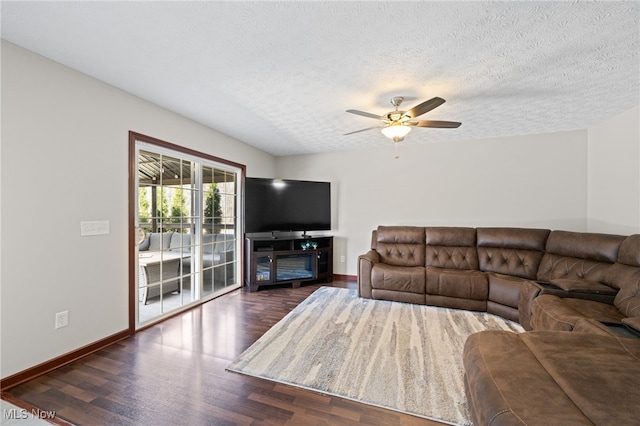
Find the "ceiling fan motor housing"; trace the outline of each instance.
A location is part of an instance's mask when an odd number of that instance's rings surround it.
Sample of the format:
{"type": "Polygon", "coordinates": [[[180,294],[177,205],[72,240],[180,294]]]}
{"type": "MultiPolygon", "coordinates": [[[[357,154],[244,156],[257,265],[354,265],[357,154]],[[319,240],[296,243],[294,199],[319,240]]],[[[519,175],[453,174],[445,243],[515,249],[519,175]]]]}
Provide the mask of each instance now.
{"type": "Polygon", "coordinates": [[[410,120],[410,117],[406,115],[406,111],[397,111],[397,110],[388,113],[384,115],[383,120],[390,123],[395,122],[404,122],[410,120]]]}

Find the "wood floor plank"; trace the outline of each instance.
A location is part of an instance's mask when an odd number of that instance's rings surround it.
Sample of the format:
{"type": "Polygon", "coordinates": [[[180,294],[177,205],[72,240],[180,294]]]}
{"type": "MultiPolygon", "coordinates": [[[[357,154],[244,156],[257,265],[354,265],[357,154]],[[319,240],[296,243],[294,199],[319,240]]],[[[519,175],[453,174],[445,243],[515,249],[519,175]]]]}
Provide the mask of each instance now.
{"type": "MultiPolygon", "coordinates": [[[[43,410],[54,410],[61,419],[77,425],[252,425],[441,425],[435,422],[315,392],[226,371],[226,367],[269,329],[323,284],[314,284],[295,288],[272,288],[252,293],[238,290],[139,332],[132,338],[118,342],[96,353],[9,390],[10,397],[43,410]]],[[[335,280],[330,286],[355,288],[356,282],[335,280]]]]}

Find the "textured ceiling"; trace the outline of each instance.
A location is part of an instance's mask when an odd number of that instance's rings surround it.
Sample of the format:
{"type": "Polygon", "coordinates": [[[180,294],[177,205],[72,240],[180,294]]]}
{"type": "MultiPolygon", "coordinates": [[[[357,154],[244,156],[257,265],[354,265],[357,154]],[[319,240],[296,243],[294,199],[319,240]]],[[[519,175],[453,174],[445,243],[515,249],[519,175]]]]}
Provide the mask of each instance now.
{"type": "Polygon", "coordinates": [[[2,2],[2,38],[92,76],[275,155],[289,155],[384,146],[391,143],[377,130],[343,136],[348,132],[378,124],[374,120],[344,112],[347,108],[382,114],[392,109],[389,100],[392,96],[405,95],[407,108],[437,95],[448,101],[420,119],[462,121],[459,129],[415,128],[404,143],[418,143],[540,133],[584,128],[640,104],[640,2],[188,2],[2,2]]]}

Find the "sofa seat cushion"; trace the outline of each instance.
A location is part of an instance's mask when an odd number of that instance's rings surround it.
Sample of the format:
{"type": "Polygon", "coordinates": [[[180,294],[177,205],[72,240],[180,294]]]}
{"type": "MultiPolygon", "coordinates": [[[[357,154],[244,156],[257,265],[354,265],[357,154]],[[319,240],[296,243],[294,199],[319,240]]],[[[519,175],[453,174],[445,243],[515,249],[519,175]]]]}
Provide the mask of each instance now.
{"type": "Polygon", "coordinates": [[[493,273],[488,273],[489,293],[488,300],[514,308],[518,308],[521,287],[529,280],[511,276],[493,273]]]}
{"type": "Polygon", "coordinates": [[[497,425],[572,424],[635,424],[640,389],[637,385],[637,379],[640,375],[640,339],[619,339],[615,337],[582,333],[540,332],[530,332],[518,334],[502,331],[486,331],[471,335],[466,342],[463,355],[467,396],[474,424],[497,425]]]}
{"type": "Polygon", "coordinates": [[[638,421],[637,414],[637,403],[640,399],[640,387],[637,382],[640,377],[640,339],[625,339],[577,333],[565,334],[532,332],[522,334],[521,338],[543,367],[569,397],[594,424],[609,424],[613,425],[634,424],[638,421]]]}
{"type": "Polygon", "coordinates": [[[549,420],[553,418],[553,424],[564,425],[590,425],[589,420],[563,391],[553,378],[541,365],[518,334],[505,331],[485,331],[473,334],[466,341],[463,353],[463,362],[465,370],[465,388],[472,422],[478,425],[543,425],[550,424],[549,420]]]}
{"type": "Polygon", "coordinates": [[[511,320],[517,322],[519,321],[519,311],[518,309],[521,289],[527,281],[526,279],[495,273],[487,273],[489,285],[489,291],[487,303],[487,312],[495,314],[511,320]]]}
{"type": "Polygon", "coordinates": [[[486,275],[480,271],[466,270],[456,270],[428,267],[426,271],[426,290],[427,294],[466,299],[486,301],[488,296],[488,280],[486,275]]]}
{"type": "Polygon", "coordinates": [[[413,267],[401,266],[397,266],[380,263],[373,267],[371,275],[371,284],[373,289],[398,291],[425,294],[425,268],[420,266],[413,267]]]}
{"type": "Polygon", "coordinates": [[[569,298],[563,298],[549,294],[544,294],[535,298],[531,306],[531,325],[534,330],[545,330],[572,331],[579,319],[586,318],[602,322],[620,323],[624,317],[615,306],[589,300],[569,298]]]}

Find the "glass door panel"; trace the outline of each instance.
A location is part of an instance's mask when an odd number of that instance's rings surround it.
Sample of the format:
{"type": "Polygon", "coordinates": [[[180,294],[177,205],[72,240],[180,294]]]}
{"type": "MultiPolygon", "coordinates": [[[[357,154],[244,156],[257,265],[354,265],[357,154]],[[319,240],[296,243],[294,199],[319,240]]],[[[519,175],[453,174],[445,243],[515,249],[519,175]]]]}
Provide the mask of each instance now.
{"type": "Polygon", "coordinates": [[[146,232],[146,237],[138,244],[138,324],[152,321],[166,314],[203,299],[209,298],[229,289],[238,287],[240,249],[238,236],[238,189],[239,171],[231,171],[198,158],[181,158],[180,153],[166,153],[164,149],[146,149],[146,143],[143,147],[137,145],[137,226],[146,232]]]}
{"type": "Polygon", "coordinates": [[[236,226],[237,222],[237,179],[236,174],[219,168],[204,166],[203,171],[203,192],[205,193],[203,207],[203,251],[204,285],[203,290],[205,294],[214,293],[238,284],[235,271],[238,266],[238,243],[236,226]]]}
{"type": "Polygon", "coordinates": [[[265,256],[257,256],[255,259],[256,264],[255,269],[256,276],[254,281],[259,282],[266,283],[271,281],[271,273],[272,255],[267,255],[265,256]]]}
{"type": "Polygon", "coordinates": [[[314,253],[311,252],[307,253],[282,254],[277,255],[275,260],[276,278],[277,281],[292,281],[313,278],[315,275],[315,264],[314,253]]]}
{"type": "Polygon", "coordinates": [[[146,322],[194,301],[192,284],[191,261],[194,244],[191,238],[196,225],[192,200],[196,193],[193,182],[193,164],[180,158],[140,149],[138,156],[138,226],[145,230],[147,238],[138,245],[139,290],[138,323],[146,322]]]}

